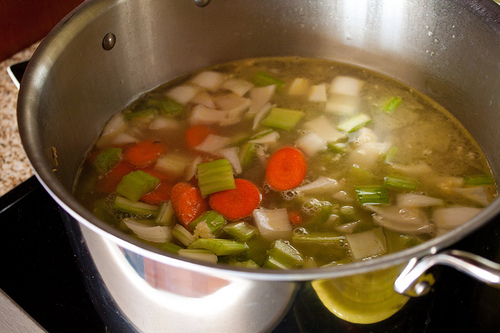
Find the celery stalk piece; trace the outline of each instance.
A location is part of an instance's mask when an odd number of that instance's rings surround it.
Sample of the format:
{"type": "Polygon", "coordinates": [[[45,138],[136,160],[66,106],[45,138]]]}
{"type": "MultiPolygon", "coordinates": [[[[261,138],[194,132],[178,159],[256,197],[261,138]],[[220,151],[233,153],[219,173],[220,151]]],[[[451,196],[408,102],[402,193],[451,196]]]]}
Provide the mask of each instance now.
{"type": "Polygon", "coordinates": [[[275,85],[278,87],[284,86],[285,82],[275,77],[274,77],[267,73],[261,71],[256,74],[253,79],[253,83],[257,86],[262,87],[271,85],[275,85]]]}
{"type": "Polygon", "coordinates": [[[464,185],[467,186],[473,186],[490,185],[494,184],[494,179],[492,176],[488,175],[478,175],[480,176],[475,176],[465,177],[464,180],[465,180],[464,185]]]}
{"type": "Polygon", "coordinates": [[[397,97],[393,97],[389,100],[382,106],[382,110],[388,113],[393,113],[397,107],[401,104],[402,100],[401,98],[396,96],[397,97]]]}
{"type": "Polygon", "coordinates": [[[185,107],[179,103],[170,98],[168,98],[158,101],[157,108],[158,108],[161,115],[173,118],[177,118],[184,117],[185,115],[185,107]]]}
{"type": "Polygon", "coordinates": [[[287,269],[298,268],[302,266],[304,261],[302,256],[299,251],[298,251],[286,241],[279,239],[274,242],[273,247],[268,251],[269,255],[263,267],[268,268],[274,268],[287,269]]]}
{"type": "Polygon", "coordinates": [[[113,208],[120,211],[135,215],[148,217],[151,216],[156,216],[158,213],[159,207],[157,206],[144,203],[140,202],[135,202],[128,199],[120,196],[116,196],[113,208]]]}
{"type": "Polygon", "coordinates": [[[385,153],[385,163],[390,164],[391,164],[393,160],[395,155],[396,155],[398,151],[398,147],[394,146],[391,146],[385,153]]]}
{"type": "Polygon", "coordinates": [[[203,198],[212,193],[230,189],[235,189],[236,187],[232,170],[232,167],[230,163],[227,159],[221,159],[213,161],[198,164],[197,167],[198,184],[203,198]]]}
{"type": "Polygon", "coordinates": [[[194,236],[185,228],[179,224],[176,224],[172,230],[171,235],[176,239],[183,244],[183,245],[188,246],[196,240],[194,236]]]}
{"type": "Polygon", "coordinates": [[[181,256],[187,258],[206,262],[211,263],[217,263],[218,259],[217,255],[213,253],[210,251],[202,249],[180,249],[177,253],[181,256]]]}
{"type": "Polygon", "coordinates": [[[354,188],[357,195],[359,203],[362,205],[370,205],[387,204],[391,203],[389,197],[384,187],[380,186],[358,186],[354,188]]]}
{"type": "Polygon", "coordinates": [[[166,242],[160,246],[160,248],[166,251],[174,253],[178,253],[179,250],[183,249],[183,248],[175,244],[170,242],[166,242]]]}
{"type": "Polygon", "coordinates": [[[237,239],[237,240],[245,242],[249,240],[258,233],[258,229],[255,227],[243,221],[232,223],[224,225],[223,230],[233,238],[237,239]]]}
{"type": "Polygon", "coordinates": [[[127,121],[131,121],[137,119],[153,118],[156,114],[156,110],[154,108],[151,108],[147,109],[134,111],[132,110],[126,110],[123,112],[124,118],[127,121]]]}
{"type": "Polygon", "coordinates": [[[292,110],[281,108],[272,108],[270,114],[261,122],[265,126],[287,130],[292,129],[300,120],[305,114],[303,111],[296,110],[292,110]]]}
{"type": "Polygon", "coordinates": [[[121,181],[118,185],[116,190],[117,194],[118,194],[132,201],[137,201],[145,194],[153,190],[159,184],[160,180],[141,170],[133,171],[123,177],[121,181]]]}
{"type": "Polygon", "coordinates": [[[251,259],[244,261],[230,260],[227,264],[232,266],[248,268],[259,268],[260,266],[252,260],[251,259]]]}
{"type": "Polygon", "coordinates": [[[117,148],[111,147],[113,148],[108,148],[101,152],[96,158],[94,162],[94,166],[100,174],[105,174],[111,170],[120,160],[122,153],[122,148],[117,148]]]}
{"type": "Polygon", "coordinates": [[[333,209],[332,203],[328,201],[320,201],[314,198],[304,202],[302,206],[302,210],[309,213],[314,213],[310,222],[312,224],[321,224],[327,221],[332,213],[333,209]]]}
{"type": "Polygon", "coordinates": [[[365,126],[371,122],[373,120],[369,116],[363,113],[361,113],[357,115],[346,120],[338,125],[338,129],[345,132],[350,133],[354,132],[365,126]]]}
{"type": "Polygon", "coordinates": [[[162,203],[159,209],[158,214],[155,220],[155,224],[165,226],[171,226],[175,224],[176,222],[175,214],[171,201],[167,201],[162,203]]]}
{"type": "Polygon", "coordinates": [[[228,255],[232,255],[240,253],[246,251],[249,247],[244,243],[226,239],[219,239],[215,238],[207,239],[200,238],[188,246],[188,249],[203,249],[208,250],[214,253],[219,256],[228,255]]]}
{"type": "Polygon", "coordinates": [[[315,243],[325,245],[335,245],[341,247],[345,242],[345,236],[341,236],[337,234],[333,233],[328,233],[320,232],[322,233],[316,233],[294,234],[292,237],[292,241],[295,243],[315,243]]]}
{"type": "Polygon", "coordinates": [[[209,228],[210,232],[213,236],[217,237],[222,231],[223,226],[228,222],[222,215],[215,211],[211,210],[203,213],[190,223],[187,227],[192,231],[194,231],[199,223],[204,222],[207,226],[209,228]]]}
{"type": "Polygon", "coordinates": [[[412,191],[417,189],[419,184],[418,180],[409,178],[397,177],[388,176],[384,178],[384,185],[386,188],[390,188],[400,190],[405,190],[412,191]]]}
{"type": "Polygon", "coordinates": [[[245,143],[240,149],[239,153],[239,157],[242,168],[244,168],[249,167],[255,158],[256,156],[256,152],[257,148],[256,144],[249,142],[245,143]]]}

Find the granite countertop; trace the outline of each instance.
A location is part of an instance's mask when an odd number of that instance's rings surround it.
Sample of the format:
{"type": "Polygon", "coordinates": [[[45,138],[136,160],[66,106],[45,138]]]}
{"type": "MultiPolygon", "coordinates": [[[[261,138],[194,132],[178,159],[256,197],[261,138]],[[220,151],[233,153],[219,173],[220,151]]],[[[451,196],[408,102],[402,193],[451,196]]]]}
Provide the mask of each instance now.
{"type": "Polygon", "coordinates": [[[12,65],[29,59],[32,55],[39,43],[37,43],[20,52],[0,63],[0,129],[0,197],[30,177],[34,174],[27,157],[22,146],[17,124],[16,108],[17,104],[18,90],[10,78],[7,72],[7,68],[12,65]]]}

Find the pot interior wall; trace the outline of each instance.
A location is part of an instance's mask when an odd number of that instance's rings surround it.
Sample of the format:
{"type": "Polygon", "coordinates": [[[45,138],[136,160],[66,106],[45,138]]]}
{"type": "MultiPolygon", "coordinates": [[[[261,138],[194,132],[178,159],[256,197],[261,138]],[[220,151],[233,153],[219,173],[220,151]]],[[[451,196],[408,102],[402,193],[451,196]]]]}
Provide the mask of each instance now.
{"type": "MultiPolygon", "coordinates": [[[[499,30],[497,21],[476,8],[468,8],[467,1],[369,0],[305,1],[255,0],[214,0],[205,8],[198,8],[192,0],[137,0],[123,1],[103,0],[86,2],[79,11],[68,17],[48,36],[33,58],[22,86],[20,98],[20,127],[27,152],[39,176],[77,213],[85,217],[91,216],[69,196],[76,173],[84,156],[111,115],[144,92],[170,79],[213,64],[236,59],[264,56],[298,56],[327,58],[368,68],[397,79],[425,93],[452,112],[473,135],[483,149],[497,175],[500,168],[500,154],[496,154],[496,147],[500,139],[499,122],[500,55],[499,30]],[[102,40],[109,32],[116,36],[116,45],[110,50],[104,50],[102,40]],[[57,152],[57,177],[63,186],[54,183],[54,151],[57,152]]],[[[475,6],[482,5],[487,13],[499,13],[493,1],[478,1],[475,6]]]]}

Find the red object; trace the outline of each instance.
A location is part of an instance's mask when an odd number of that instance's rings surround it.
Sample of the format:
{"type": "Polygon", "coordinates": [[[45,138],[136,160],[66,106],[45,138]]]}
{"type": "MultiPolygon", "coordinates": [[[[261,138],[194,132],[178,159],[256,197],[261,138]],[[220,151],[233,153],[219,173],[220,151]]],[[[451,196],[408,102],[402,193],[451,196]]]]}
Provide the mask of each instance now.
{"type": "Polygon", "coordinates": [[[171,197],[171,191],[173,186],[172,184],[168,182],[163,181],[158,184],[158,185],[154,190],[146,194],[141,197],[140,201],[150,204],[157,205],[161,204],[163,202],[168,201],[171,197]]]}
{"type": "Polygon", "coordinates": [[[199,189],[186,182],[179,182],[173,186],[171,193],[171,202],[177,218],[185,227],[204,212],[208,210],[209,208],[208,202],[202,197],[199,189]]]}
{"type": "Polygon", "coordinates": [[[288,212],[288,216],[290,221],[293,225],[297,225],[301,224],[303,220],[301,214],[297,211],[293,210],[288,212]]]}
{"type": "Polygon", "coordinates": [[[214,193],[209,196],[209,204],[212,209],[218,212],[229,220],[237,220],[248,216],[252,214],[253,210],[257,208],[261,202],[262,196],[260,192],[256,186],[250,182],[244,179],[235,179],[236,188],[222,191],[214,193]]]}
{"type": "Polygon", "coordinates": [[[185,133],[185,137],[186,143],[188,147],[193,148],[199,145],[206,139],[208,135],[212,133],[212,131],[209,127],[202,125],[193,125],[187,129],[185,133]]]}
{"type": "Polygon", "coordinates": [[[136,143],[125,152],[125,158],[128,162],[134,166],[139,167],[146,167],[152,164],[164,153],[166,149],[165,145],[162,142],[151,140],[136,143]]]}
{"type": "Polygon", "coordinates": [[[303,154],[297,149],[290,147],[284,147],[274,153],[267,162],[266,169],[266,181],[270,187],[276,190],[281,191],[292,189],[300,185],[305,178],[307,170],[307,163],[303,154]]]}
{"type": "Polygon", "coordinates": [[[96,187],[97,191],[104,193],[111,193],[115,191],[117,186],[121,181],[123,177],[132,171],[134,171],[134,169],[131,165],[126,162],[122,161],[114,167],[102,178],[97,181],[96,187]]]}

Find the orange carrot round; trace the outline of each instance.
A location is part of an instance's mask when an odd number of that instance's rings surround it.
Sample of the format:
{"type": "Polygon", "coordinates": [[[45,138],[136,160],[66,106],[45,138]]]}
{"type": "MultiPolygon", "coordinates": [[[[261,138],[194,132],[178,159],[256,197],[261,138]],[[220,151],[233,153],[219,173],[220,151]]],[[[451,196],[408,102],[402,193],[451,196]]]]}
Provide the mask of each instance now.
{"type": "Polygon", "coordinates": [[[138,142],[128,149],[125,154],[125,159],[131,164],[137,167],[144,167],[148,166],[152,164],[165,152],[166,148],[162,142],[153,140],[148,140],[146,141],[138,142]]]}
{"type": "Polygon", "coordinates": [[[270,187],[276,190],[281,191],[292,189],[300,185],[306,177],[307,167],[306,159],[300,151],[291,147],[284,147],[273,154],[268,161],[266,167],[266,173],[265,178],[270,187]]]}
{"type": "Polygon", "coordinates": [[[193,125],[188,128],[185,133],[185,139],[188,146],[188,147],[193,148],[199,145],[206,139],[208,135],[212,133],[211,129],[208,127],[204,125],[193,125]]]}
{"type": "Polygon", "coordinates": [[[222,191],[211,194],[209,198],[209,204],[212,209],[218,212],[229,220],[237,220],[249,216],[260,204],[262,196],[258,188],[250,182],[244,179],[235,179],[236,188],[222,191]]]}
{"type": "Polygon", "coordinates": [[[195,219],[204,212],[208,210],[209,206],[206,200],[202,197],[199,189],[186,182],[179,182],[172,187],[171,194],[171,200],[174,211],[179,221],[186,227],[195,219]]]}
{"type": "Polygon", "coordinates": [[[170,182],[161,181],[154,190],[144,195],[140,198],[140,201],[150,204],[155,205],[161,204],[162,202],[167,201],[169,200],[171,196],[171,191],[173,186],[170,182]]]}

